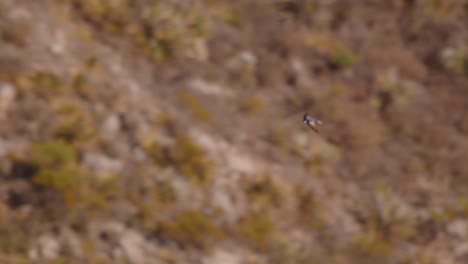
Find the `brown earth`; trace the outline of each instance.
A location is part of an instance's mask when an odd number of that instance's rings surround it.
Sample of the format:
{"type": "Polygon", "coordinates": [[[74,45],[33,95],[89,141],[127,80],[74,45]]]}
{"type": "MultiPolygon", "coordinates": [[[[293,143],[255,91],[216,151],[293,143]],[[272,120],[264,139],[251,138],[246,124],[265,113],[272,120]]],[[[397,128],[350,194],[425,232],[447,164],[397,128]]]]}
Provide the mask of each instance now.
{"type": "Polygon", "coordinates": [[[420,263],[468,263],[468,2],[464,0],[427,0],[357,1],[335,0],[260,1],[90,0],[0,0],[0,250],[0,263],[201,263],[205,264],[420,263]],[[325,122],[316,135],[301,122],[305,111],[325,122]]]}

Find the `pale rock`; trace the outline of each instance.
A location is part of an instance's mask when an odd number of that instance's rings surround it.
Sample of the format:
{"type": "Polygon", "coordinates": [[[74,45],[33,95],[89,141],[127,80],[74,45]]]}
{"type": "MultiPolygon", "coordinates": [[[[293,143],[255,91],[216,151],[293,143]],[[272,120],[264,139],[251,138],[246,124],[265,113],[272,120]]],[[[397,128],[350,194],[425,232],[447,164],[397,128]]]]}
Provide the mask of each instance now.
{"type": "Polygon", "coordinates": [[[248,202],[244,196],[238,192],[236,190],[239,184],[239,179],[238,174],[234,173],[224,172],[222,177],[215,177],[213,186],[211,189],[212,200],[213,206],[221,208],[224,212],[223,217],[228,223],[232,224],[236,223],[243,212],[245,212],[248,202]]]}
{"type": "Polygon", "coordinates": [[[346,69],[344,70],[343,71],[343,76],[349,79],[352,79],[355,75],[353,69],[346,69]]]}
{"type": "Polygon", "coordinates": [[[300,147],[299,149],[302,155],[311,157],[319,155],[324,159],[328,161],[337,160],[341,156],[341,152],[339,148],[332,144],[322,139],[318,138],[311,138],[310,135],[311,131],[307,128],[306,128],[305,132],[299,133],[293,136],[292,140],[296,146],[300,147]],[[309,146],[315,146],[312,148],[309,146]]]}
{"type": "Polygon", "coordinates": [[[216,250],[212,255],[204,257],[202,261],[203,264],[239,264],[243,263],[242,259],[240,254],[237,253],[224,250],[216,250]]]}
{"type": "Polygon", "coordinates": [[[33,245],[29,252],[29,258],[33,261],[47,260],[51,260],[56,258],[59,256],[60,250],[60,245],[58,241],[55,237],[48,235],[41,235],[33,244],[33,245]]]}
{"type": "Polygon", "coordinates": [[[227,164],[228,168],[249,174],[252,174],[259,170],[257,170],[257,168],[259,164],[257,163],[250,157],[241,153],[237,151],[233,150],[234,151],[228,152],[226,157],[227,159],[227,164]]]}
{"type": "Polygon", "coordinates": [[[207,46],[207,40],[202,38],[198,38],[193,41],[192,46],[193,44],[192,49],[191,49],[187,52],[187,56],[194,59],[204,62],[208,60],[209,54],[209,50],[207,46]]]}
{"type": "Polygon", "coordinates": [[[12,85],[8,83],[0,83],[0,120],[4,120],[7,116],[6,115],[8,110],[9,110],[13,103],[16,97],[17,91],[16,93],[16,88],[12,85]]]}
{"type": "Polygon", "coordinates": [[[123,165],[121,161],[116,159],[113,159],[105,155],[95,152],[88,152],[84,154],[83,165],[96,172],[98,177],[104,178],[112,174],[118,173],[123,169],[123,165]]]}
{"type": "Polygon", "coordinates": [[[239,55],[239,59],[243,62],[250,65],[254,65],[257,64],[258,59],[257,58],[252,52],[246,51],[242,51],[239,55]]]}
{"type": "Polygon", "coordinates": [[[401,84],[404,91],[404,93],[410,100],[421,103],[430,103],[432,98],[428,91],[428,89],[422,84],[415,81],[405,80],[407,81],[401,81],[401,84]]]}
{"type": "Polygon", "coordinates": [[[441,250],[434,249],[433,254],[431,261],[432,263],[445,264],[454,264],[458,263],[455,261],[455,256],[452,255],[451,252],[448,252],[441,250]]]}
{"type": "Polygon", "coordinates": [[[103,224],[102,227],[103,230],[111,233],[120,234],[125,230],[125,227],[123,223],[115,221],[110,221],[108,222],[103,224]]]}
{"type": "Polygon", "coordinates": [[[125,103],[124,105],[119,105],[119,108],[118,108],[121,112],[125,112],[125,108],[127,104],[134,105],[143,106],[146,104],[142,104],[143,100],[147,99],[142,91],[142,88],[140,84],[134,80],[130,78],[125,78],[121,81],[123,86],[127,88],[128,93],[126,94],[127,96],[123,99],[125,103]]]}
{"type": "Polygon", "coordinates": [[[447,225],[447,232],[452,235],[461,239],[466,238],[468,233],[468,226],[466,221],[464,220],[458,219],[453,221],[447,225]]]}
{"type": "Polygon", "coordinates": [[[150,257],[155,254],[156,247],[149,241],[147,241],[143,235],[134,230],[126,228],[123,223],[116,221],[110,221],[106,222],[94,222],[90,227],[90,232],[100,236],[105,235],[107,243],[113,246],[110,248],[110,255],[115,259],[126,259],[126,263],[144,264],[148,263],[160,263],[150,257]]]}
{"type": "Polygon", "coordinates": [[[461,257],[466,256],[468,255],[468,242],[463,242],[465,243],[458,244],[455,246],[453,251],[455,256],[457,257],[461,257]]]}
{"type": "Polygon", "coordinates": [[[391,68],[387,70],[386,75],[387,84],[391,85],[392,86],[396,86],[400,80],[401,79],[400,74],[400,73],[397,67],[391,67],[391,68]]]}
{"type": "Polygon", "coordinates": [[[111,256],[112,254],[113,259],[123,259],[125,257],[125,253],[124,253],[122,248],[118,247],[113,247],[111,251],[111,256]]]}
{"type": "Polygon", "coordinates": [[[424,191],[429,192],[437,192],[437,190],[441,187],[436,183],[434,182],[429,180],[428,177],[426,177],[420,176],[422,177],[418,177],[416,181],[417,185],[417,187],[424,191]]]}
{"type": "Polygon", "coordinates": [[[140,148],[135,148],[133,152],[133,156],[132,157],[134,161],[140,162],[144,161],[146,157],[146,153],[140,148]]]}
{"type": "Polygon", "coordinates": [[[14,21],[19,21],[21,20],[26,21],[31,19],[32,17],[31,11],[26,8],[22,7],[19,5],[15,5],[15,8],[14,8],[8,10],[8,14],[10,18],[14,19],[14,21]]]}
{"type": "Polygon", "coordinates": [[[137,206],[128,201],[120,201],[115,203],[117,208],[113,208],[112,213],[116,219],[118,219],[124,222],[126,221],[130,221],[138,212],[137,206]]]}
{"type": "Polygon", "coordinates": [[[343,245],[347,243],[355,237],[355,235],[362,232],[362,227],[351,214],[350,215],[342,205],[346,203],[343,199],[351,200],[349,198],[343,197],[336,197],[335,199],[331,199],[323,206],[328,209],[325,211],[323,215],[327,224],[330,228],[331,234],[334,238],[337,245],[343,245]]]}
{"type": "Polygon", "coordinates": [[[114,114],[107,117],[102,124],[100,131],[100,136],[104,138],[113,138],[117,136],[121,129],[121,121],[118,115],[114,114]]]}
{"type": "Polygon", "coordinates": [[[190,183],[184,180],[174,178],[172,182],[175,192],[181,195],[190,193],[190,187],[191,189],[190,183]]]}
{"type": "Polygon", "coordinates": [[[216,207],[220,207],[221,208],[228,214],[234,212],[234,206],[231,198],[228,192],[222,188],[214,188],[213,195],[213,203],[216,207]]]}
{"type": "Polygon", "coordinates": [[[67,251],[69,255],[79,258],[83,256],[83,250],[81,241],[78,235],[69,229],[63,229],[62,232],[63,243],[66,251],[67,251]]]}
{"type": "Polygon", "coordinates": [[[12,150],[18,147],[16,142],[12,142],[5,139],[0,138],[0,157],[4,157],[5,156],[12,150]]]}
{"type": "Polygon", "coordinates": [[[304,64],[301,60],[297,58],[293,58],[291,61],[291,67],[296,73],[301,74],[306,73],[306,68],[304,64]]]}
{"type": "Polygon", "coordinates": [[[220,162],[225,163],[224,168],[245,173],[248,174],[252,174],[262,169],[262,163],[246,153],[245,153],[238,149],[234,146],[222,139],[208,134],[198,130],[193,130],[191,134],[192,134],[193,138],[196,138],[198,143],[213,157],[217,157],[221,159],[220,162]]]}
{"type": "Polygon", "coordinates": [[[123,232],[123,233],[120,239],[120,245],[124,254],[127,258],[130,263],[145,263],[145,246],[147,243],[142,235],[132,230],[127,230],[123,232]]]}
{"type": "Polygon", "coordinates": [[[301,146],[306,146],[308,143],[310,139],[309,140],[310,136],[309,133],[302,133],[294,135],[293,140],[296,145],[301,146]]]}
{"type": "Polygon", "coordinates": [[[413,208],[407,203],[402,199],[399,197],[395,199],[394,217],[397,219],[415,219],[416,216],[415,209],[413,208]]]}
{"type": "Polygon", "coordinates": [[[219,85],[214,83],[210,83],[200,78],[194,78],[189,80],[186,84],[186,85],[189,89],[197,91],[208,95],[223,96],[231,96],[232,94],[226,89],[219,85]]]}
{"type": "Polygon", "coordinates": [[[123,223],[115,221],[108,221],[106,222],[94,222],[90,227],[90,231],[91,229],[93,234],[94,233],[98,235],[105,235],[110,241],[114,241],[125,231],[125,227],[123,223]]]}
{"type": "Polygon", "coordinates": [[[55,38],[51,43],[49,47],[50,52],[55,55],[62,55],[65,51],[65,37],[63,33],[64,32],[57,32],[55,38]]]}
{"type": "Polygon", "coordinates": [[[447,47],[443,49],[440,54],[441,60],[444,65],[447,69],[454,69],[456,66],[456,60],[454,59],[456,56],[456,49],[452,47],[447,47]]]}
{"type": "Polygon", "coordinates": [[[235,69],[239,68],[243,66],[247,66],[251,68],[252,68],[257,65],[258,60],[257,56],[251,52],[249,51],[242,51],[234,56],[230,59],[228,60],[227,65],[228,68],[235,69]]]}
{"type": "Polygon", "coordinates": [[[141,93],[142,89],[140,85],[136,82],[131,80],[126,80],[126,81],[128,84],[128,90],[134,95],[139,95],[141,93]]]}
{"type": "MultiPolygon", "coordinates": [[[[110,67],[109,68],[112,74],[116,76],[125,76],[126,74],[125,68],[123,63],[122,62],[122,57],[120,56],[113,56],[112,59],[113,59],[113,63],[110,63],[110,67]]],[[[121,77],[120,79],[122,79],[121,77]]]]}

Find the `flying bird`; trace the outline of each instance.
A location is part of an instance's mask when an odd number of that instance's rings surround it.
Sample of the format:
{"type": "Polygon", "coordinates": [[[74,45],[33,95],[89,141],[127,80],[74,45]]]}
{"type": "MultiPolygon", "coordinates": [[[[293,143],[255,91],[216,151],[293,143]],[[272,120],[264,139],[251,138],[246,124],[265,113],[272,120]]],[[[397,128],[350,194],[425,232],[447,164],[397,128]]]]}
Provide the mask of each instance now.
{"type": "Polygon", "coordinates": [[[304,123],[308,125],[311,129],[317,133],[319,133],[318,128],[317,130],[317,125],[322,124],[322,121],[313,117],[310,116],[306,113],[304,113],[303,120],[304,123]]]}

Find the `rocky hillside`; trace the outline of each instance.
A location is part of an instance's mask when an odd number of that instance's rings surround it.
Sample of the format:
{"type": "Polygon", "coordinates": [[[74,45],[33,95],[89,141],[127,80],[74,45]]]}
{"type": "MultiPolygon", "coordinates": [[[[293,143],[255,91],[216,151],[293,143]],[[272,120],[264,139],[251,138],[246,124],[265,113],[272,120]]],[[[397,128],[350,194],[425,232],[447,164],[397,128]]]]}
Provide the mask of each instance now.
{"type": "Polygon", "coordinates": [[[464,0],[393,0],[389,1],[303,0],[241,0],[237,1],[125,0],[0,0],[0,251],[0,263],[129,263],[194,264],[433,263],[468,263],[468,2],[464,0]],[[306,111],[324,121],[316,135],[302,123],[302,115],[306,111]]]}

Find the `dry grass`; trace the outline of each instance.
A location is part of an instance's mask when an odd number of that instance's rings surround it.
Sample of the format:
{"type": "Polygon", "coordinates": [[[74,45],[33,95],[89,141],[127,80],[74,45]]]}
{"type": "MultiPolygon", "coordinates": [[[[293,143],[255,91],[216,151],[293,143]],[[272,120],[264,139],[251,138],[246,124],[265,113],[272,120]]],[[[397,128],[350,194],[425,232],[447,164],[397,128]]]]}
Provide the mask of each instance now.
{"type": "MultiPolygon", "coordinates": [[[[0,262],[11,263],[134,263],[119,246],[121,236],[100,231],[99,223],[137,232],[145,242],[145,260],[181,263],[205,261],[205,256],[225,247],[253,263],[440,263],[436,252],[448,258],[454,255],[465,235],[447,228],[457,220],[464,222],[468,212],[467,150],[468,125],[466,115],[468,64],[466,1],[387,1],[367,3],[340,1],[210,1],[56,1],[34,2],[6,0],[0,4],[0,128],[0,262]],[[49,259],[27,257],[42,234],[52,234],[61,243],[57,255],[49,259]],[[305,110],[324,120],[319,134],[312,134],[300,121],[305,110]],[[189,90],[192,79],[204,79],[219,86],[221,93],[209,93],[209,89],[189,90]],[[82,250],[71,251],[73,243],[82,245],[82,250]],[[97,153],[99,158],[89,160],[89,153],[97,153]],[[77,243],[69,237],[70,233],[78,237],[77,243]]],[[[452,263],[464,263],[465,256],[446,260],[452,263]]]]}

